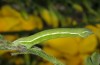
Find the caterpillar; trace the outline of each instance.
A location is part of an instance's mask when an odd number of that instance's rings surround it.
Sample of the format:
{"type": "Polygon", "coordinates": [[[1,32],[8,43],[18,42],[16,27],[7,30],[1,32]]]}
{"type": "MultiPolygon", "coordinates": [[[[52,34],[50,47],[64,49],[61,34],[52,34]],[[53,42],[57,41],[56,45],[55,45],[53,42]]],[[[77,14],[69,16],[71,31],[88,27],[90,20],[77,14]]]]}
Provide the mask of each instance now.
{"type": "Polygon", "coordinates": [[[90,35],[91,34],[92,34],[91,30],[84,28],[54,28],[56,29],[51,29],[42,31],[30,36],[22,38],[19,39],[14,41],[13,44],[14,46],[23,45],[28,48],[30,48],[35,45],[47,40],[56,38],[65,37],[83,37],[84,38],[90,35]]]}

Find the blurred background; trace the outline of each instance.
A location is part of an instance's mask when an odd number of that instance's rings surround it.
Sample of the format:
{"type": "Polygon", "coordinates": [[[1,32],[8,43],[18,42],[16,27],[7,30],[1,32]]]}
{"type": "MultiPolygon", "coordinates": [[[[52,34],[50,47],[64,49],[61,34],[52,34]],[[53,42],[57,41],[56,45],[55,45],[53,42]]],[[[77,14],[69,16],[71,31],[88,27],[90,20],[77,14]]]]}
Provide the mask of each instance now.
{"type": "MultiPolygon", "coordinates": [[[[98,0],[0,0],[0,34],[4,35],[4,38],[7,40],[12,42],[13,41],[21,37],[32,35],[43,30],[55,28],[87,28],[93,31],[95,33],[84,39],[82,38],[59,38],[46,41],[39,45],[36,45],[41,48],[48,54],[54,56],[61,61],[67,65],[84,65],[83,61],[90,55],[99,48],[100,40],[100,1],[98,0]]],[[[53,64],[37,56],[33,55],[23,55],[11,56],[9,51],[1,51],[0,49],[0,65],[53,65],[53,64]]]]}

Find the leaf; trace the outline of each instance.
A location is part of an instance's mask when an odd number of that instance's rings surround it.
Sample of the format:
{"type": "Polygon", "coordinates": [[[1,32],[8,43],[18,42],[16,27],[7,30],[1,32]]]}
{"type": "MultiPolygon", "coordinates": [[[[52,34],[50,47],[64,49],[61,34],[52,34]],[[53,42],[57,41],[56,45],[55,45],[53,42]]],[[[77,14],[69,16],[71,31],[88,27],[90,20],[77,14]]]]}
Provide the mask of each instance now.
{"type": "Polygon", "coordinates": [[[100,65],[100,53],[96,52],[95,52],[89,57],[88,57],[86,61],[86,65],[100,65]]]}

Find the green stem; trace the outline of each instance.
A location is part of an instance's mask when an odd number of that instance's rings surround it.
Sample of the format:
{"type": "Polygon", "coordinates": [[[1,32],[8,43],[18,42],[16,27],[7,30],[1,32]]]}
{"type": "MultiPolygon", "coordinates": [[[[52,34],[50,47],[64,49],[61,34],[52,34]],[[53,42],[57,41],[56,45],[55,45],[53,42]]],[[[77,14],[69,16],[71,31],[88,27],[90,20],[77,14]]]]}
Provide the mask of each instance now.
{"type": "MultiPolygon", "coordinates": [[[[58,60],[54,57],[49,55],[43,51],[39,48],[38,47],[34,47],[34,48],[23,50],[25,51],[21,52],[12,53],[12,55],[25,54],[33,54],[38,56],[46,60],[47,60],[55,65],[66,65],[64,64],[58,60]]],[[[28,60],[28,59],[27,58],[27,60],[28,60]]],[[[27,63],[27,65],[28,65],[28,64],[27,63]]]]}
{"type": "Polygon", "coordinates": [[[29,49],[29,52],[38,56],[44,59],[49,61],[55,65],[66,65],[64,64],[56,59],[56,58],[47,54],[39,48],[36,47],[36,48],[29,49]]]}

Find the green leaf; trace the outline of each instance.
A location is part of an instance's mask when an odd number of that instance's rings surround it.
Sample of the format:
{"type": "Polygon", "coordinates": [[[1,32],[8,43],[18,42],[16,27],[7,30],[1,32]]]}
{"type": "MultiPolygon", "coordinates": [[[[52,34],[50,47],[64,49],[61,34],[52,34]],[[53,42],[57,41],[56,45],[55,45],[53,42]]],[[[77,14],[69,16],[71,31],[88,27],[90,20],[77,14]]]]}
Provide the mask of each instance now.
{"type": "Polygon", "coordinates": [[[100,65],[100,53],[96,52],[94,52],[91,56],[86,59],[85,65],[100,65]]]}

